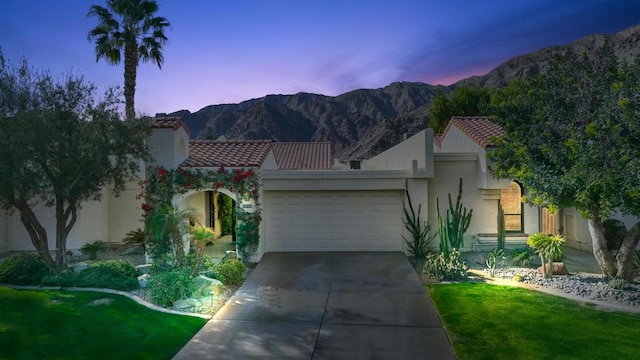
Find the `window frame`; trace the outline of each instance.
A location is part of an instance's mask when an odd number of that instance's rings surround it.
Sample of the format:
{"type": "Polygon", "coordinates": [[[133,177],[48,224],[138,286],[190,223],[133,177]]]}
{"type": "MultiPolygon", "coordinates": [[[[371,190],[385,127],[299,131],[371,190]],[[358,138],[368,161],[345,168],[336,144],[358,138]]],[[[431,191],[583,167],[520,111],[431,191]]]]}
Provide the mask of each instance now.
{"type": "MultiPolygon", "coordinates": [[[[503,191],[506,190],[513,184],[517,185],[519,192],[519,213],[504,213],[505,220],[505,224],[507,223],[506,219],[508,215],[509,216],[515,216],[519,215],[520,221],[520,229],[516,230],[507,230],[505,225],[505,232],[513,234],[516,233],[524,233],[524,205],[522,201],[523,192],[523,187],[519,183],[515,181],[511,181],[507,189],[501,189],[500,199],[498,201],[499,206],[503,205],[502,204],[503,191]]],[[[504,206],[503,209],[504,212],[504,206]]]]}

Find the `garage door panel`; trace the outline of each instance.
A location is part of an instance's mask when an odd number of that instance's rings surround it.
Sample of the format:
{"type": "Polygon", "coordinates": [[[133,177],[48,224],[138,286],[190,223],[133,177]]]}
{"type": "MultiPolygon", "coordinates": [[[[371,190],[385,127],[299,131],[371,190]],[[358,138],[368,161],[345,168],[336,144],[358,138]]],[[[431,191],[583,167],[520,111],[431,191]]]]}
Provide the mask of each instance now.
{"type": "Polygon", "coordinates": [[[265,192],[265,207],[270,215],[266,219],[266,251],[402,251],[401,235],[402,191],[313,191],[307,192],[299,191],[265,192]]]}

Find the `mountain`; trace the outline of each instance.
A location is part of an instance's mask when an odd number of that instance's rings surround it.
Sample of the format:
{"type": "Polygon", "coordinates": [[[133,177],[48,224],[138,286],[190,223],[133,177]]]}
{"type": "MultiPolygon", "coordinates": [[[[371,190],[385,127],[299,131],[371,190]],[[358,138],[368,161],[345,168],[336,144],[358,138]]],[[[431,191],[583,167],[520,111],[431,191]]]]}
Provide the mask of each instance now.
{"type": "Polygon", "coordinates": [[[451,86],[472,85],[480,87],[499,88],[507,85],[511,80],[536,75],[543,72],[547,69],[550,56],[556,54],[568,53],[593,55],[608,42],[614,50],[616,55],[620,61],[629,62],[640,54],[640,23],[612,35],[602,34],[590,35],[577,40],[570,44],[550,47],[528,54],[516,57],[509,60],[482,76],[475,76],[459,81],[451,86]]]}
{"type": "Polygon", "coordinates": [[[384,150],[400,142],[405,134],[411,135],[427,127],[427,107],[435,96],[437,89],[448,92],[449,88],[442,86],[434,86],[422,83],[397,82],[380,89],[360,89],[337,96],[328,96],[306,93],[300,93],[293,95],[271,95],[234,104],[210,105],[194,113],[184,110],[169,114],[169,116],[180,116],[190,129],[192,138],[207,139],[215,139],[223,136],[227,139],[270,139],[276,141],[328,141],[332,143],[336,157],[344,160],[367,158],[384,150]]]}
{"type": "Polygon", "coordinates": [[[276,141],[330,141],[333,145],[335,156],[342,160],[369,158],[400,142],[406,136],[412,135],[428,126],[428,108],[438,90],[448,93],[457,86],[466,85],[495,88],[504,86],[514,79],[534,75],[545,71],[550,54],[568,52],[593,54],[607,42],[612,46],[621,61],[630,61],[640,54],[640,23],[613,35],[596,34],[582,38],[568,45],[550,47],[535,52],[510,59],[483,76],[474,76],[460,81],[448,87],[431,85],[422,83],[398,82],[379,89],[360,89],[337,96],[302,93],[291,95],[271,95],[234,104],[210,105],[194,113],[184,110],[169,114],[169,116],[180,116],[190,129],[192,138],[205,139],[215,139],[223,136],[227,139],[270,139],[276,141]]]}

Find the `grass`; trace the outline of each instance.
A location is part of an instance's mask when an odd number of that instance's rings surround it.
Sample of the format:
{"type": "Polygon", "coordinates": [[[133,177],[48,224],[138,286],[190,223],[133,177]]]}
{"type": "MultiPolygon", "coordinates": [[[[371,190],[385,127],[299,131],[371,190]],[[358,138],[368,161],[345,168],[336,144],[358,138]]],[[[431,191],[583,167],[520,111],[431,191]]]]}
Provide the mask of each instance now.
{"type": "Polygon", "coordinates": [[[147,308],[124,296],[106,293],[73,291],[17,290],[0,287],[0,359],[144,359],[170,359],[205,323],[206,319],[158,312],[147,308]]]}
{"type": "Polygon", "coordinates": [[[431,284],[426,287],[435,305],[459,359],[493,359],[537,359],[639,359],[640,315],[599,310],[582,306],[578,302],[521,288],[477,283],[461,283],[457,284],[431,284]]]}

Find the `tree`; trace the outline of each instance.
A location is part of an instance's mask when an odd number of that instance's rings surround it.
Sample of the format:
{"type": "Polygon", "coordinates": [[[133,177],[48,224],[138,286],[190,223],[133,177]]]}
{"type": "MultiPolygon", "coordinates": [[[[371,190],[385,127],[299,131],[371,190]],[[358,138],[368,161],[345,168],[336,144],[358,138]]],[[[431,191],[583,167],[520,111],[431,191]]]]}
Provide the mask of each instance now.
{"type": "Polygon", "coordinates": [[[489,115],[491,94],[491,89],[479,88],[468,85],[457,87],[450,94],[446,94],[438,89],[435,97],[429,109],[429,126],[433,128],[435,133],[442,133],[445,129],[452,116],[470,116],[489,115]]]}
{"type": "Polygon", "coordinates": [[[629,64],[620,64],[611,47],[607,44],[592,57],[568,53],[551,58],[549,73],[513,82],[495,97],[496,121],[505,128],[505,135],[498,142],[498,146],[490,156],[496,162],[494,172],[497,177],[515,179],[530,190],[526,200],[531,203],[546,206],[575,207],[587,218],[593,245],[593,252],[604,274],[631,279],[632,273],[631,263],[634,250],[640,238],[640,223],[632,227],[615,254],[608,250],[603,231],[603,220],[617,211],[625,214],[640,215],[640,99],[640,58],[629,64]]]}
{"type": "Polygon", "coordinates": [[[154,16],[159,7],[155,0],[107,0],[107,7],[92,5],[87,16],[96,16],[100,24],[89,32],[88,39],[95,41],[96,62],[103,58],[112,65],[118,65],[124,57],[124,79],[125,113],[128,120],[135,119],[134,102],[138,61],[150,61],[155,62],[160,69],[164,61],[164,57],[161,51],[168,40],[163,31],[171,25],[165,17],[154,16]]]}
{"type": "Polygon", "coordinates": [[[172,252],[176,255],[176,260],[179,266],[184,266],[186,262],[183,237],[190,232],[192,223],[194,224],[198,223],[198,219],[195,210],[190,208],[185,209],[181,209],[168,203],[164,203],[161,208],[156,211],[146,219],[146,227],[150,236],[149,241],[149,247],[154,261],[161,259],[172,252]]]}
{"type": "Polygon", "coordinates": [[[38,202],[55,209],[56,238],[56,264],[61,267],[66,266],[66,240],[77,219],[77,212],[84,201],[101,199],[105,186],[110,185],[117,196],[124,187],[125,181],[138,172],[140,159],[148,159],[148,153],[143,141],[148,132],[145,123],[122,122],[117,111],[118,98],[115,92],[108,90],[103,100],[96,101],[96,87],[80,76],[70,73],[55,77],[45,71],[35,71],[24,59],[19,66],[8,64],[0,55],[0,206],[8,210],[17,210],[36,250],[51,265],[55,263],[49,253],[48,235],[34,208],[38,202]]]}

